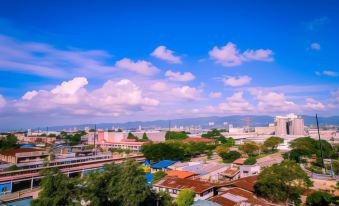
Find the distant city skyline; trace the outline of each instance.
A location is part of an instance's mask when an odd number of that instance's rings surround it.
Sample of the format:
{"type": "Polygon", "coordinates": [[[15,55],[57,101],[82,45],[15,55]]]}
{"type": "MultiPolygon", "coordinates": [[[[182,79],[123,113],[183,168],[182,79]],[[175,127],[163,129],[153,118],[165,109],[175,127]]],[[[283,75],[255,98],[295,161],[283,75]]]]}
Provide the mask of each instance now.
{"type": "Polygon", "coordinates": [[[46,2],[42,1],[6,1],[0,1],[0,128],[33,128],[41,126],[112,122],[142,121],[194,117],[240,115],[285,115],[293,112],[299,115],[309,115],[332,116],[339,115],[339,55],[337,51],[339,31],[338,3],[333,1],[298,1],[292,4],[275,1],[235,1],[144,1],[97,1],[93,2],[69,1],[46,2]]]}

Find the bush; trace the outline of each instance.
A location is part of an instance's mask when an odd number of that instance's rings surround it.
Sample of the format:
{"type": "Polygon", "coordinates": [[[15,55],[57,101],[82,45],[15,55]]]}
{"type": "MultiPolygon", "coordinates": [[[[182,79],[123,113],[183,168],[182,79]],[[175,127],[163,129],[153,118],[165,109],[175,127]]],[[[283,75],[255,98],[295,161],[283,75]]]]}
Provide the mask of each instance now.
{"type": "Polygon", "coordinates": [[[256,158],[253,157],[249,157],[249,158],[245,160],[244,165],[254,165],[256,162],[256,158]]]}
{"type": "Polygon", "coordinates": [[[328,206],[333,200],[333,196],[330,194],[326,192],[320,191],[316,191],[308,196],[306,200],[306,204],[310,206],[328,206]]]}
{"type": "Polygon", "coordinates": [[[227,153],[221,153],[220,155],[224,162],[226,163],[230,163],[237,159],[241,157],[241,154],[239,152],[233,151],[231,151],[227,153]]]}

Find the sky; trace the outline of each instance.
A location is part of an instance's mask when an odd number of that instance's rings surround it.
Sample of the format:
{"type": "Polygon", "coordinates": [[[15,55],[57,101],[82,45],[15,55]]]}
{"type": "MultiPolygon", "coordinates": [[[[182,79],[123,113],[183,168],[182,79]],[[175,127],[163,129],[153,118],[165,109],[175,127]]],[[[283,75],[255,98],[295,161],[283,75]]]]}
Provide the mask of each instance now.
{"type": "Polygon", "coordinates": [[[339,115],[339,3],[335,1],[262,1],[218,1],[214,0],[158,1],[76,1],[0,0],[0,129],[24,128],[76,124],[136,121],[208,116],[249,115],[281,115],[289,113],[328,116],[339,115]]]}

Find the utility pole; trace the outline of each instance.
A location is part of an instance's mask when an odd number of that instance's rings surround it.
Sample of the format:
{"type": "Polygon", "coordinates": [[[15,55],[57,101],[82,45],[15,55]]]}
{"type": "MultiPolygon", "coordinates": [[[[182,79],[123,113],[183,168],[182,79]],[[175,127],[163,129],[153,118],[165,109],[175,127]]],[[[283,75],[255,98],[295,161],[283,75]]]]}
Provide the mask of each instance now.
{"type": "Polygon", "coordinates": [[[317,114],[316,115],[316,120],[318,135],[319,141],[321,153],[322,166],[326,173],[326,169],[324,163],[323,155],[323,151],[322,144],[320,136],[319,126],[317,114]]]}
{"type": "Polygon", "coordinates": [[[94,147],[95,151],[94,149],[94,155],[96,155],[96,139],[97,135],[96,130],[96,125],[95,123],[94,136],[94,147]]]}

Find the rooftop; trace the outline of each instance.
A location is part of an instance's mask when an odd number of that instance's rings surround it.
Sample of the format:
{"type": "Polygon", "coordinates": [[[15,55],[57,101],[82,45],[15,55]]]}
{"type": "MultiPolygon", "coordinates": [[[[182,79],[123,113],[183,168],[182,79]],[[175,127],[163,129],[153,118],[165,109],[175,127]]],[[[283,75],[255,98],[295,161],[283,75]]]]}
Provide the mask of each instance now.
{"type": "Polygon", "coordinates": [[[234,161],[233,162],[234,164],[243,165],[246,160],[246,158],[239,158],[234,161]]]}
{"type": "Polygon", "coordinates": [[[175,163],[176,163],[176,161],[170,160],[163,160],[151,166],[151,168],[156,169],[160,169],[165,168],[175,163]]]}
{"type": "Polygon", "coordinates": [[[154,184],[154,186],[169,188],[181,190],[184,189],[190,189],[196,193],[199,194],[205,191],[214,187],[215,185],[211,183],[207,182],[203,182],[198,180],[186,179],[179,178],[175,177],[167,176],[165,177],[154,184]]]}
{"type": "Polygon", "coordinates": [[[252,192],[254,192],[254,185],[257,179],[257,176],[249,176],[247,177],[246,177],[239,179],[231,181],[226,183],[226,185],[232,185],[246,190],[252,192]]]}
{"type": "Polygon", "coordinates": [[[224,167],[225,167],[229,166],[225,164],[207,163],[201,163],[203,164],[199,164],[183,167],[182,170],[187,171],[199,173],[200,175],[204,175],[214,171],[220,169],[224,167]]]}
{"type": "Polygon", "coordinates": [[[170,176],[175,176],[179,178],[186,178],[191,177],[197,174],[198,173],[185,171],[175,170],[169,170],[165,172],[167,173],[166,174],[170,176]]]}
{"type": "Polygon", "coordinates": [[[264,201],[260,199],[256,198],[256,196],[251,192],[238,188],[234,187],[236,188],[231,188],[224,192],[220,194],[209,199],[209,200],[224,206],[239,206],[237,205],[246,206],[264,206],[269,205],[264,201]]]}
{"type": "Polygon", "coordinates": [[[229,169],[224,171],[222,174],[223,175],[227,177],[233,177],[240,172],[239,170],[232,168],[229,169]]]}
{"type": "Polygon", "coordinates": [[[14,156],[18,153],[34,152],[41,151],[45,151],[40,149],[26,148],[18,148],[20,149],[16,149],[1,151],[0,153],[1,155],[10,156],[14,156]]]}

